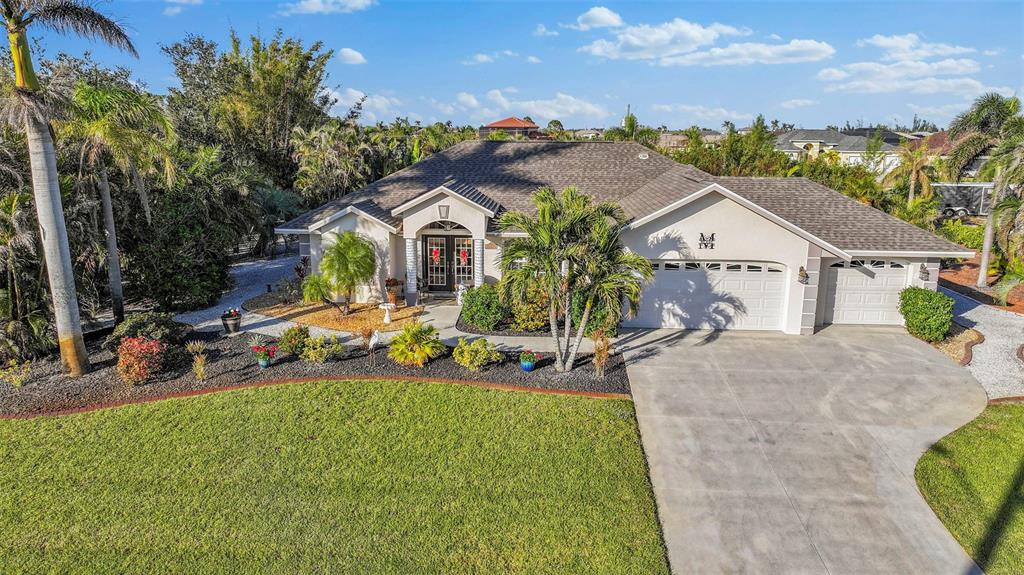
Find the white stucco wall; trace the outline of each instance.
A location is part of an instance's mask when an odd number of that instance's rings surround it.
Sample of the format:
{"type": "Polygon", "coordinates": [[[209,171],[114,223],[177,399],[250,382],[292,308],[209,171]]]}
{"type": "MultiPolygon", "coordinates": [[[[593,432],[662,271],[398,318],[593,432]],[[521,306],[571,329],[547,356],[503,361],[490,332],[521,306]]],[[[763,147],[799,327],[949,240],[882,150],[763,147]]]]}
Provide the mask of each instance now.
{"type": "MultiPolygon", "coordinates": [[[[385,227],[373,220],[354,214],[348,214],[320,229],[320,234],[311,234],[311,264],[314,270],[319,271],[319,264],[323,250],[333,243],[337,235],[349,231],[358,233],[374,245],[377,262],[377,271],[373,282],[357,289],[355,296],[356,302],[378,302],[384,300],[384,282],[390,276],[396,276],[394,265],[394,251],[392,238],[396,237],[385,227]],[[312,248],[317,244],[317,249],[312,248]]],[[[336,294],[340,300],[345,294],[336,294]]]]}
{"type": "Polygon", "coordinates": [[[805,292],[797,280],[798,269],[808,263],[809,242],[760,215],[717,193],[711,193],[624,234],[623,241],[629,249],[649,259],[707,260],[724,261],[760,261],[783,263],[786,267],[786,282],[783,332],[799,335],[805,292]],[[714,249],[702,249],[697,246],[700,233],[715,234],[714,249]]]}
{"type": "Polygon", "coordinates": [[[411,238],[418,237],[420,230],[429,224],[440,220],[438,205],[445,205],[449,206],[449,213],[446,219],[461,225],[467,229],[474,238],[481,239],[485,237],[488,219],[485,213],[478,207],[456,196],[441,193],[401,213],[403,223],[402,230],[405,238],[411,238]]]}

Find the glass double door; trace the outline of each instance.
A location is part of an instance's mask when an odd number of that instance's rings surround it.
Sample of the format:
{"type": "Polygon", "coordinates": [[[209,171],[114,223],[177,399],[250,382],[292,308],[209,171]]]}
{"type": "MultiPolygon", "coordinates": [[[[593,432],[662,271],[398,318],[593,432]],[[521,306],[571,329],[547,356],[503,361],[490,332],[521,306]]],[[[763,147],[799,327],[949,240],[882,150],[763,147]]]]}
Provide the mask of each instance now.
{"type": "Polygon", "coordinates": [[[430,291],[454,291],[459,284],[469,287],[473,287],[473,241],[471,237],[444,235],[423,236],[422,241],[423,266],[426,289],[430,291]]]}

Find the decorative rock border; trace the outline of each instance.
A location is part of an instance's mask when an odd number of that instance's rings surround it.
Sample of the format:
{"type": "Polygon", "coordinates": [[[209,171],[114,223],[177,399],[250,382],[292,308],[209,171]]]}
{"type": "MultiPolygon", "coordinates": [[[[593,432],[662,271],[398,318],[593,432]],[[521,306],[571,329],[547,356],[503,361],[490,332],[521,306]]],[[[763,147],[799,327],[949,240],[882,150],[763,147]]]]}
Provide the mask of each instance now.
{"type": "MultiPolygon", "coordinates": [[[[977,337],[972,341],[966,342],[964,345],[964,355],[959,364],[961,367],[965,367],[969,365],[973,358],[973,347],[982,343],[985,341],[985,337],[980,331],[974,330],[977,334],[977,337]]],[[[1018,349],[1018,354],[1021,352],[1018,349]]],[[[973,329],[972,327],[967,329],[973,329]]]]}
{"type": "Polygon", "coordinates": [[[511,392],[527,392],[545,395],[556,395],[582,397],[597,399],[615,399],[632,401],[632,397],[627,394],[541,388],[494,383],[480,380],[466,380],[442,379],[425,377],[365,375],[346,375],[334,377],[328,375],[263,381],[229,386],[177,392],[159,396],[135,399],[43,413],[8,415],[0,415],[0,420],[27,420],[43,417],[54,417],[85,413],[101,410],[160,401],[200,396],[209,394],[298,383],[306,383],[322,381],[390,381],[443,384],[449,384],[511,392]]]}

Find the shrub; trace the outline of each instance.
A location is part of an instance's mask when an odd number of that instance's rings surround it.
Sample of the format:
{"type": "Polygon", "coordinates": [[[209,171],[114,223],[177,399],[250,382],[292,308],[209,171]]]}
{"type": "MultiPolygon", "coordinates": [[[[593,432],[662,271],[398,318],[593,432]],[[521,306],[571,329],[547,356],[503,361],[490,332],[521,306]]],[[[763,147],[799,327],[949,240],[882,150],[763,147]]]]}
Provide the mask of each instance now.
{"type": "Polygon", "coordinates": [[[900,311],[904,318],[906,327],[910,334],[929,342],[935,342],[944,339],[950,328],[952,321],[954,300],[948,296],[935,291],[916,287],[908,287],[900,292],[900,311]]]}
{"type": "Polygon", "coordinates": [[[966,225],[961,221],[957,219],[948,219],[936,230],[938,234],[953,242],[971,249],[979,250],[982,249],[984,234],[984,226],[980,226],[966,225]]]}
{"type": "Polygon", "coordinates": [[[511,327],[515,330],[522,331],[537,331],[549,325],[549,298],[547,292],[541,288],[536,286],[528,289],[525,297],[512,303],[511,307],[512,317],[511,327]]]}
{"type": "Polygon", "coordinates": [[[127,385],[139,385],[161,370],[167,345],[157,340],[140,337],[125,337],[121,341],[117,351],[118,359],[116,370],[121,380],[127,385]]]}
{"type": "Polygon", "coordinates": [[[323,364],[330,360],[341,356],[345,354],[345,347],[336,336],[323,336],[315,338],[311,338],[307,340],[299,355],[301,359],[314,363],[323,364]]]}
{"type": "Polygon", "coordinates": [[[31,363],[27,361],[19,364],[17,361],[12,359],[4,367],[0,368],[0,382],[6,382],[17,388],[23,386],[28,377],[31,369],[31,363]]]}
{"type": "Polygon", "coordinates": [[[188,353],[192,356],[192,370],[197,380],[202,381],[206,381],[206,374],[205,370],[207,358],[205,351],[205,344],[199,340],[193,340],[186,343],[185,348],[188,353]]]}
{"type": "Polygon", "coordinates": [[[168,346],[180,344],[187,329],[186,325],[174,321],[170,313],[142,312],[127,315],[124,321],[120,323],[104,341],[103,347],[109,350],[119,349],[121,343],[124,338],[141,338],[158,341],[168,346]]]}
{"type": "Polygon", "coordinates": [[[480,338],[470,341],[464,338],[460,338],[458,345],[454,349],[453,356],[456,363],[465,368],[474,372],[479,371],[482,367],[500,360],[502,356],[496,349],[495,345],[482,338],[480,338]]]}
{"type": "Polygon", "coordinates": [[[493,285],[485,284],[485,285],[468,290],[464,296],[461,314],[464,322],[469,325],[484,330],[492,330],[508,317],[508,309],[500,300],[497,289],[493,285]]]}
{"type": "Polygon", "coordinates": [[[417,322],[405,326],[401,332],[391,340],[388,355],[392,360],[401,365],[423,367],[428,361],[441,355],[445,347],[439,338],[436,328],[430,325],[417,322]]]}
{"type": "Polygon", "coordinates": [[[304,347],[310,339],[309,327],[296,325],[286,329],[279,338],[278,347],[281,351],[294,355],[301,355],[304,347]]]}
{"type": "MultiPolygon", "coordinates": [[[[608,309],[599,301],[595,301],[592,306],[586,329],[584,335],[591,338],[598,329],[604,331],[607,337],[613,337],[617,336],[618,323],[619,314],[610,314],[608,309]]],[[[578,292],[573,297],[572,301],[571,314],[574,333],[579,324],[582,319],[583,311],[585,304],[585,294],[578,292]]]]}

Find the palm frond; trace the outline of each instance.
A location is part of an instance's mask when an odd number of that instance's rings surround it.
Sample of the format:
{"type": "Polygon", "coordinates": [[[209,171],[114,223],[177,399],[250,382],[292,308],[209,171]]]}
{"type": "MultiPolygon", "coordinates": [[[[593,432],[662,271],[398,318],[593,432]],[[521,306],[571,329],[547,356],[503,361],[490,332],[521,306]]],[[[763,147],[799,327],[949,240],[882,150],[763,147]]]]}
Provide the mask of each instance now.
{"type": "Polygon", "coordinates": [[[34,21],[59,33],[66,34],[70,32],[83,37],[102,41],[114,47],[125,51],[137,57],[138,53],[124,29],[119,23],[96,10],[89,4],[76,0],[39,0],[31,3],[29,16],[26,20],[26,25],[34,21]]]}

